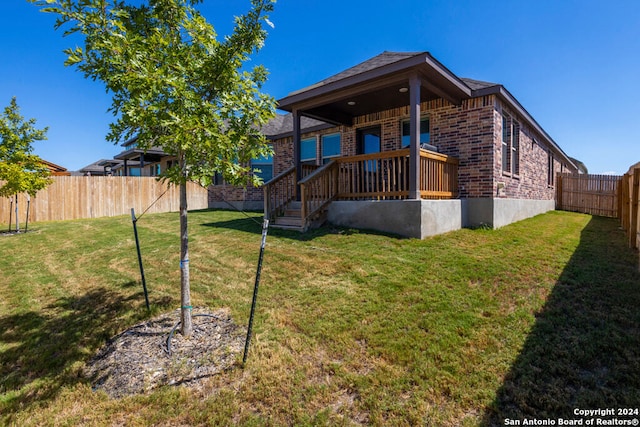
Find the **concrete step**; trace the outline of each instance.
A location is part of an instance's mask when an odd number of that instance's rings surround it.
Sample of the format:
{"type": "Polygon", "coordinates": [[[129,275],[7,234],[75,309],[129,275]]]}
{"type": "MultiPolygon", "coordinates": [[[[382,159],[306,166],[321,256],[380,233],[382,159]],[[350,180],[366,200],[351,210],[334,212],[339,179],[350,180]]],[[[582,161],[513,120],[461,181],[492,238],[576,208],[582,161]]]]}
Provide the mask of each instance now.
{"type": "Polygon", "coordinates": [[[296,216],[283,216],[275,219],[274,224],[276,225],[289,226],[302,227],[303,223],[303,219],[299,216],[295,217],[296,216]]]}

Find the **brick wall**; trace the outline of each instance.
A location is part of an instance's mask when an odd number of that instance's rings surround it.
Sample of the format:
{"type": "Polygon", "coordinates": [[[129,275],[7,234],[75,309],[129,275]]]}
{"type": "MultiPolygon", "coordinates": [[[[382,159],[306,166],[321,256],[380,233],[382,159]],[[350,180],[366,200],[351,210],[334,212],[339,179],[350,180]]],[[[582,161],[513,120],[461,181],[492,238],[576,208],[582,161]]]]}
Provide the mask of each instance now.
{"type": "Polygon", "coordinates": [[[428,110],[431,120],[431,141],[442,153],[459,158],[459,185],[460,197],[491,197],[493,193],[493,158],[494,124],[495,98],[493,95],[463,101],[462,106],[456,106],[441,100],[433,101],[432,108],[428,110]]]}
{"type": "Polygon", "coordinates": [[[549,183],[549,154],[553,156],[554,170],[551,176],[555,182],[555,174],[559,171],[577,173],[576,170],[560,162],[559,156],[554,154],[550,147],[543,143],[543,138],[533,129],[525,124],[524,120],[499,102],[498,100],[494,116],[495,129],[494,136],[494,146],[495,160],[493,169],[494,173],[494,185],[495,197],[547,200],[555,199],[554,182],[549,183]],[[509,115],[520,124],[520,157],[519,174],[511,174],[502,170],[502,116],[503,112],[509,115]]]}
{"type": "Polygon", "coordinates": [[[213,185],[208,188],[208,192],[209,206],[213,206],[218,202],[258,202],[263,201],[263,189],[254,187],[239,187],[226,184],[220,185],[213,185]]]}

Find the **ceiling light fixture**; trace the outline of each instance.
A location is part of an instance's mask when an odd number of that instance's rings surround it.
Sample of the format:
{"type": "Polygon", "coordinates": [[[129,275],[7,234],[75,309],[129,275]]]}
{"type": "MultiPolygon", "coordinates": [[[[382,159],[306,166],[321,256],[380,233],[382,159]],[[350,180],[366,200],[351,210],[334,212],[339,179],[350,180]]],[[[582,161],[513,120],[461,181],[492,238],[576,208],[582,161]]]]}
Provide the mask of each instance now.
{"type": "Polygon", "coordinates": [[[400,93],[404,93],[408,92],[408,88],[406,87],[401,87],[399,90],[400,93]]]}
{"type": "Polygon", "coordinates": [[[356,105],[356,102],[355,101],[349,101],[346,103],[350,106],[352,106],[356,105]]]}

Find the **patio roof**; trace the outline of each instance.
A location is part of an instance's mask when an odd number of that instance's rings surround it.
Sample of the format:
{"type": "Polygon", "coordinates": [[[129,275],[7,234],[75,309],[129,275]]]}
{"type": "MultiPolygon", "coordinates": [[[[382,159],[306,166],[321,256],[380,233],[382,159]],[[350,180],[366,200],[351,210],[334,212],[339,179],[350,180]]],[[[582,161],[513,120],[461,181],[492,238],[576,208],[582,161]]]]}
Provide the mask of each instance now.
{"type": "Polygon", "coordinates": [[[427,52],[391,52],[385,51],[379,55],[308,87],[291,93],[284,98],[278,101],[280,109],[291,112],[296,109],[304,116],[336,124],[352,125],[354,117],[397,107],[409,105],[409,78],[416,76],[421,80],[420,102],[440,98],[444,98],[455,104],[460,104],[462,100],[471,96],[472,90],[469,86],[440,63],[427,52]]]}
{"type": "Polygon", "coordinates": [[[145,163],[152,163],[159,162],[163,158],[169,156],[169,154],[165,152],[160,148],[156,147],[152,147],[147,150],[140,149],[135,147],[122,152],[114,156],[114,159],[121,160],[137,160],[142,161],[143,158],[145,163]]]}

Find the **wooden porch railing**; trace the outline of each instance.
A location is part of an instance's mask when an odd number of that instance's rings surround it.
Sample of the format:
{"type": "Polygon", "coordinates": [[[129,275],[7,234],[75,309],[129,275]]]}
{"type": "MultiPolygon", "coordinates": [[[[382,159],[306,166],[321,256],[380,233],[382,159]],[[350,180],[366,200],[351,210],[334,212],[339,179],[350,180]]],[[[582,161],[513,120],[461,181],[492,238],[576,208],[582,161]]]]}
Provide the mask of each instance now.
{"type": "Polygon", "coordinates": [[[425,150],[421,150],[420,157],[420,190],[421,198],[426,199],[451,199],[458,197],[458,159],[450,156],[425,150]]]}
{"type": "Polygon", "coordinates": [[[395,151],[343,157],[337,159],[339,170],[338,176],[339,184],[339,193],[338,198],[343,200],[400,199],[408,197],[409,193],[409,148],[395,151]]]}
{"type": "MultiPolygon", "coordinates": [[[[297,184],[295,167],[284,172],[265,185],[265,215],[272,218],[282,213],[288,204],[297,198],[297,187],[299,183],[302,215],[304,222],[334,200],[385,200],[406,199],[409,195],[409,149],[402,149],[371,154],[341,157],[307,175],[297,184]]],[[[420,150],[420,193],[422,199],[448,199],[458,197],[458,159],[426,150],[420,150]]]]}
{"type": "MultiPolygon", "coordinates": [[[[395,151],[339,158],[339,192],[338,199],[344,200],[375,199],[383,200],[408,198],[409,192],[409,148],[395,151]]],[[[420,150],[420,193],[422,199],[450,199],[458,196],[458,159],[446,155],[425,150],[420,150]]]]}

